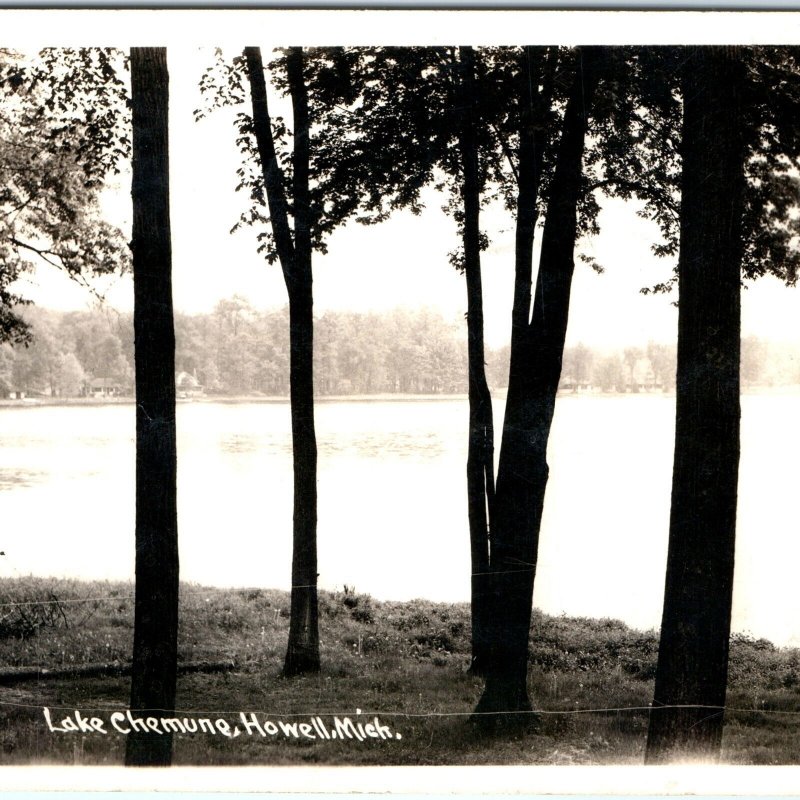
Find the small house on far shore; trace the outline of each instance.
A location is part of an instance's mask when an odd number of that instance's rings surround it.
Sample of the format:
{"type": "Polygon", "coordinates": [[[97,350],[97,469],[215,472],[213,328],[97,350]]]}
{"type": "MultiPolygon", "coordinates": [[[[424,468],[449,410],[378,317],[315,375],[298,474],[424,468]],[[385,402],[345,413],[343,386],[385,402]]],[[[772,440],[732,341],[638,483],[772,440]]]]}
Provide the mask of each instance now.
{"type": "Polygon", "coordinates": [[[644,392],[663,391],[663,385],[656,375],[652,363],[648,357],[642,357],[637,359],[632,366],[626,365],[626,388],[633,393],[644,392]]]}
{"type": "Polygon", "coordinates": [[[86,384],[86,395],[93,398],[100,398],[117,397],[122,395],[122,387],[118,382],[111,378],[94,378],[86,384]]]}
{"type": "Polygon", "coordinates": [[[182,399],[204,396],[204,390],[202,386],[195,375],[183,371],[176,374],[176,392],[177,398],[182,399]]]}

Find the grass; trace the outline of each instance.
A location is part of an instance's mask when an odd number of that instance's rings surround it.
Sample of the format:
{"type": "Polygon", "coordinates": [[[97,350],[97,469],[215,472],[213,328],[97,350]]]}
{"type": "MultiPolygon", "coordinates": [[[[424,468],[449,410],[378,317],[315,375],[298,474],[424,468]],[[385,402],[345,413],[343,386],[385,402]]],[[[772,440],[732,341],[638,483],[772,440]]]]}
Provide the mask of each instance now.
{"type": "MultiPolygon", "coordinates": [[[[180,711],[241,724],[238,712],[256,712],[261,720],[306,721],[313,713],[332,725],[334,715],[369,720],[374,713],[403,739],[350,741],[242,735],[235,739],[206,734],[180,734],[175,737],[175,763],[187,765],[286,764],[642,764],[657,652],[656,633],[636,631],[617,621],[533,615],[529,693],[539,714],[527,732],[487,740],[468,723],[483,683],[469,674],[469,611],[466,605],[436,604],[428,601],[380,602],[354,592],[320,594],[321,674],[287,680],[280,677],[289,621],[288,593],[257,589],[229,590],[183,585],[179,653],[181,661],[233,661],[232,671],[179,676],[177,705],[180,711]]],[[[132,643],[133,591],[131,584],[78,582],[31,578],[0,581],[0,666],[58,668],[91,663],[128,663],[132,643]]],[[[50,733],[40,707],[49,706],[55,722],[74,709],[109,720],[110,714],[127,706],[129,679],[122,677],[43,679],[0,688],[0,750],[4,763],[122,764],[125,742],[123,734],[50,733]]],[[[722,760],[737,764],[800,763],[795,741],[800,713],[800,651],[776,648],[768,642],[739,636],[732,640],[730,680],[722,760]]]]}

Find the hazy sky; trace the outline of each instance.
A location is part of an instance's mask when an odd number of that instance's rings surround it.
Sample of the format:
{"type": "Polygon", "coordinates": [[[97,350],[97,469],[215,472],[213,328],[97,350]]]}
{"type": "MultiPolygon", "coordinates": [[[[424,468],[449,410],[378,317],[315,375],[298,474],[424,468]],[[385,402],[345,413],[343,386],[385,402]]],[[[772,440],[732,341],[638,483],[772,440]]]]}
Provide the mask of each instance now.
{"type": "MultiPolygon", "coordinates": [[[[191,113],[201,102],[197,84],[201,71],[213,62],[212,50],[183,48],[170,50],[171,102],[171,181],[175,308],[187,312],[210,311],[218,300],[239,293],[261,309],[283,305],[287,300],[279,265],[268,265],[255,251],[255,231],[244,231],[231,236],[229,232],[247,198],[234,192],[239,157],[235,147],[231,112],[217,112],[197,123],[191,113]]],[[[442,198],[431,190],[424,214],[397,213],[389,222],[369,228],[352,223],[336,232],[329,240],[329,254],[314,256],[315,304],[318,313],[329,309],[366,311],[428,306],[455,320],[463,315],[466,305],[464,279],[449,265],[447,255],[457,244],[454,224],[441,210],[442,198]]],[[[670,296],[641,296],[640,289],[669,277],[671,262],[653,257],[649,248],[657,234],[655,226],[636,217],[634,203],[604,201],[600,236],[579,242],[579,250],[594,255],[606,270],[601,276],[577,261],[570,316],[569,343],[586,342],[601,347],[675,339],[677,315],[670,296]]],[[[507,213],[494,209],[482,217],[493,244],[483,258],[487,341],[496,347],[509,339],[513,273],[513,221],[507,213]]],[[[800,342],[800,294],[767,277],[743,294],[743,333],[800,342]]],[[[41,305],[59,309],[82,308],[90,302],[87,293],[47,267],[28,277],[22,291],[41,305]]],[[[126,227],[130,218],[129,176],[122,176],[104,198],[111,220],[126,227]]],[[[132,307],[131,278],[114,280],[107,298],[115,307],[128,310],[132,307]]],[[[272,90],[270,100],[272,113],[291,113],[272,90]]]]}

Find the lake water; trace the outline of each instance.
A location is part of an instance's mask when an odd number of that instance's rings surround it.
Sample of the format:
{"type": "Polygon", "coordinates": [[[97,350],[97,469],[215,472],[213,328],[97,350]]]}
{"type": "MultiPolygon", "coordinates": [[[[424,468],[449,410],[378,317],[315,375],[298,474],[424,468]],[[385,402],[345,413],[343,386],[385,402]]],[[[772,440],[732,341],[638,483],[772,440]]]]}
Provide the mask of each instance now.
{"type": "MultiPolygon", "coordinates": [[[[461,399],[409,401],[327,402],[318,404],[320,586],[334,590],[347,584],[381,599],[469,600],[469,558],[465,480],[467,403],[461,399]]],[[[550,444],[551,472],[541,538],[534,604],[548,613],[617,617],[643,629],[659,625],[667,544],[675,397],[656,395],[560,396],[550,444]]],[[[53,575],[98,579],[131,579],[133,574],[134,466],[134,411],[132,405],[0,408],[0,551],[0,575],[53,575]]],[[[292,490],[288,403],[181,403],[178,408],[180,557],[182,579],[203,584],[287,588],[290,582],[292,490]]],[[[734,628],[784,644],[800,644],[800,597],[796,575],[800,558],[797,493],[800,422],[796,417],[800,395],[744,396],[734,628]]],[[[503,402],[497,401],[498,431],[503,402]]]]}

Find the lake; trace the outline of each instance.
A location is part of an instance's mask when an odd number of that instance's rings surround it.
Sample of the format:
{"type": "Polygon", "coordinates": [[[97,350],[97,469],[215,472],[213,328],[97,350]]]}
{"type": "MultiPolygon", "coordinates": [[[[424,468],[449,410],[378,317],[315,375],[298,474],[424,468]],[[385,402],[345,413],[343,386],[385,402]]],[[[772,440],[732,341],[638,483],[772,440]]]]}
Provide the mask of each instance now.
{"type": "MultiPolygon", "coordinates": [[[[319,457],[319,568],[321,588],[340,589],[346,584],[381,599],[468,600],[470,571],[465,482],[467,403],[462,399],[321,402],[317,409],[319,457]]],[[[667,542],[674,422],[674,397],[661,395],[559,396],[550,446],[551,473],[542,528],[534,604],[549,613],[618,618],[642,629],[659,625],[667,542]]],[[[96,579],[132,579],[134,551],[134,410],[132,405],[0,407],[0,551],[0,576],[49,575],[96,579]]],[[[290,587],[292,491],[289,403],[237,403],[193,402],[178,406],[180,559],[182,580],[215,586],[290,587]]],[[[796,577],[800,556],[797,491],[800,420],[794,419],[798,395],[749,395],[742,398],[742,454],[733,629],[800,646],[800,598],[796,577]]],[[[499,432],[503,399],[495,401],[499,432]]]]}

